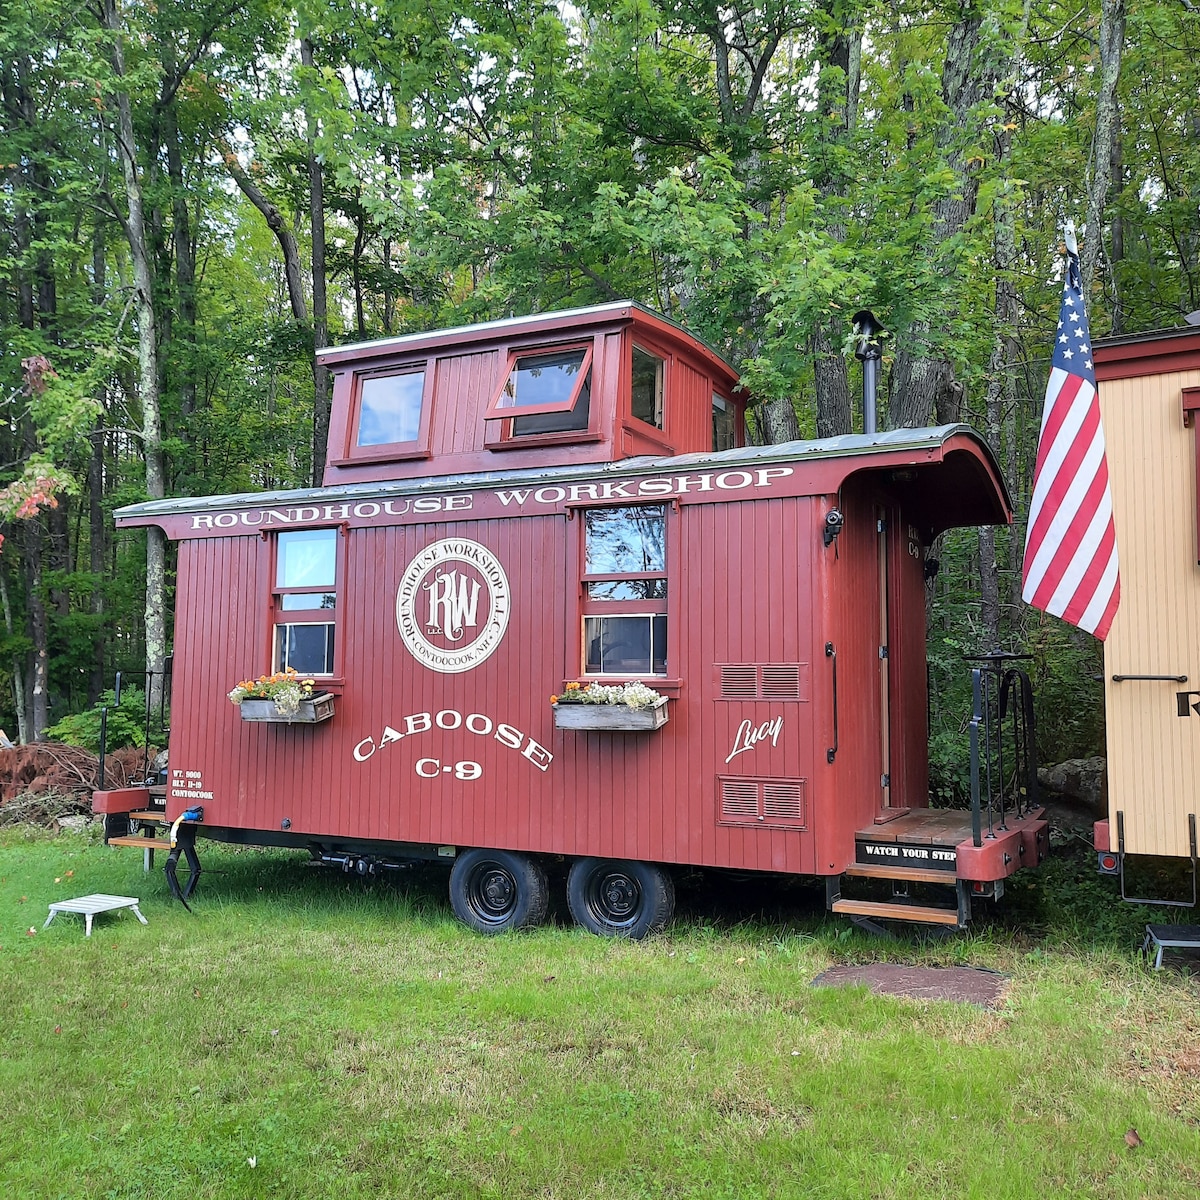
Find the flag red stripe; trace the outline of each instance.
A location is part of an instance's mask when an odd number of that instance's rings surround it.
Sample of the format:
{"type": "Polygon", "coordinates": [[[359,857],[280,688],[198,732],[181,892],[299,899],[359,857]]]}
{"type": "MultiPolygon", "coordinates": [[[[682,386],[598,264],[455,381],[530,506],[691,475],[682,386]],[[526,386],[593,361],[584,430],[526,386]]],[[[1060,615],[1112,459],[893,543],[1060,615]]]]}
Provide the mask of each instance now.
{"type": "MultiPolygon", "coordinates": [[[[1049,603],[1067,571],[1081,549],[1083,540],[1104,496],[1108,482],[1106,469],[1101,469],[1092,480],[1053,557],[1045,569],[1032,600],[1035,607],[1044,608],[1049,603]]],[[[1089,593],[1093,591],[1108,560],[1108,552],[1104,552],[1100,570],[1088,589],[1089,593]]],[[[1091,573],[1090,567],[1078,588],[1083,588],[1091,573]]],[[[1107,529],[1112,530],[1111,518],[1107,529]]]]}
{"type": "Polygon", "coordinates": [[[1118,575],[1108,604],[1100,620],[1093,631],[1094,636],[1102,640],[1106,638],[1110,629],[1118,607],[1120,598],[1120,580],[1118,575]]]}
{"type": "MultiPolygon", "coordinates": [[[[1094,440],[1100,421],[1098,406],[1094,401],[1088,407],[1080,426],[1051,482],[1036,513],[1031,514],[1025,562],[1032,562],[1079,471],[1081,465],[1094,440]]],[[[1074,383],[1073,394],[1078,392],[1080,381],[1074,377],[1069,377],[1068,383],[1074,383]]],[[[1044,438],[1039,448],[1039,458],[1043,457],[1040,447],[1049,445],[1044,438]]],[[[1060,419],[1054,424],[1060,430],[1064,420],[1060,419]]],[[[1035,479],[1039,479],[1041,474],[1035,474],[1035,479]]],[[[1070,403],[1063,405],[1064,411],[1070,403]]]]}
{"type": "Polygon", "coordinates": [[[1047,397],[1043,425],[1039,437],[1034,474],[1035,481],[1040,478],[1046,457],[1064,422],[1071,403],[1077,394],[1083,381],[1078,376],[1068,375],[1059,383],[1059,389],[1053,397],[1047,397]]]}
{"type": "Polygon", "coordinates": [[[1113,522],[1109,520],[1102,536],[1101,542],[1076,590],[1072,599],[1062,614],[1064,620],[1077,625],[1094,598],[1112,556],[1115,545],[1115,530],[1113,522]]]}

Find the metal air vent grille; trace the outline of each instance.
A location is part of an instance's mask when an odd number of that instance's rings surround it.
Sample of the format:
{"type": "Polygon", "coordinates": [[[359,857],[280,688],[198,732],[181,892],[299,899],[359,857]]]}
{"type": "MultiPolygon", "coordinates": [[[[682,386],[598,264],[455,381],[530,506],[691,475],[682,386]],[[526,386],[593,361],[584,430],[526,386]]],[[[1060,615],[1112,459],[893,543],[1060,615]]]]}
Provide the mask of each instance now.
{"type": "Polygon", "coordinates": [[[720,696],[724,699],[758,699],[758,667],[754,664],[720,664],[720,696]]]}
{"type": "Polygon", "coordinates": [[[753,700],[808,701],[809,663],[717,663],[718,700],[753,700]]]}
{"type": "Polygon", "coordinates": [[[801,681],[800,664],[762,664],[760,671],[762,698],[786,700],[801,700],[801,681]]]}
{"type": "Polygon", "coordinates": [[[806,811],[806,780],[739,777],[718,777],[718,820],[720,824],[765,827],[805,828],[806,811]]]}

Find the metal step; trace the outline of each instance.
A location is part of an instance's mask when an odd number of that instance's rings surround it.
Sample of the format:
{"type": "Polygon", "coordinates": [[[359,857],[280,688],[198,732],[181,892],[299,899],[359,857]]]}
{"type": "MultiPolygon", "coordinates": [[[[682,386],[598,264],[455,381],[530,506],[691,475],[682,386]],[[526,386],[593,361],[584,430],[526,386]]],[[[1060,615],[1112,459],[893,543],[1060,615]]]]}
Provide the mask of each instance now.
{"type": "Polygon", "coordinates": [[[959,926],[959,916],[956,909],[850,899],[836,899],[831,906],[831,911],[843,915],[895,920],[913,923],[959,926]]]}
{"type": "Polygon", "coordinates": [[[854,863],[846,867],[843,874],[854,877],[889,879],[901,881],[939,884],[953,887],[956,883],[956,876],[954,872],[926,868],[891,866],[885,863],[854,863]]]}

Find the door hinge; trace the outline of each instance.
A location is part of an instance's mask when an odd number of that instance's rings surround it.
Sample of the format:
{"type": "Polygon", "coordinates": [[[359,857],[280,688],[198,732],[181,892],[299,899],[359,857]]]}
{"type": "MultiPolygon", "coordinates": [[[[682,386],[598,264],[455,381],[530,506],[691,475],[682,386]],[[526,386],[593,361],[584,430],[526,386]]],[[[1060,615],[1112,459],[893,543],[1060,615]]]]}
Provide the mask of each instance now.
{"type": "Polygon", "coordinates": [[[878,655],[879,659],[884,660],[889,658],[888,645],[881,645],[878,649],[878,655]]]}
{"type": "Polygon", "coordinates": [[[890,787],[890,773],[885,773],[881,775],[881,788],[886,789],[890,787]]]}

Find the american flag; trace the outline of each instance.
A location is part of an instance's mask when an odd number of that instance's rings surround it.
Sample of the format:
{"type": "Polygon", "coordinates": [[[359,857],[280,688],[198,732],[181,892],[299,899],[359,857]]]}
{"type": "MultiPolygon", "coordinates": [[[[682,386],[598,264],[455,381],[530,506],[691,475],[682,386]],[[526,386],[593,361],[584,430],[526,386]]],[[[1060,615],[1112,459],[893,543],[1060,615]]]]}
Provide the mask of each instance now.
{"type": "Polygon", "coordinates": [[[1120,593],[1116,541],[1108,473],[1087,318],[1082,296],[1078,253],[1073,228],[1067,228],[1067,271],[1050,375],[1045,398],[1028,522],[1023,571],[1023,599],[1033,606],[1060,617],[1103,640],[1108,633],[1118,606],[1120,593]]]}

